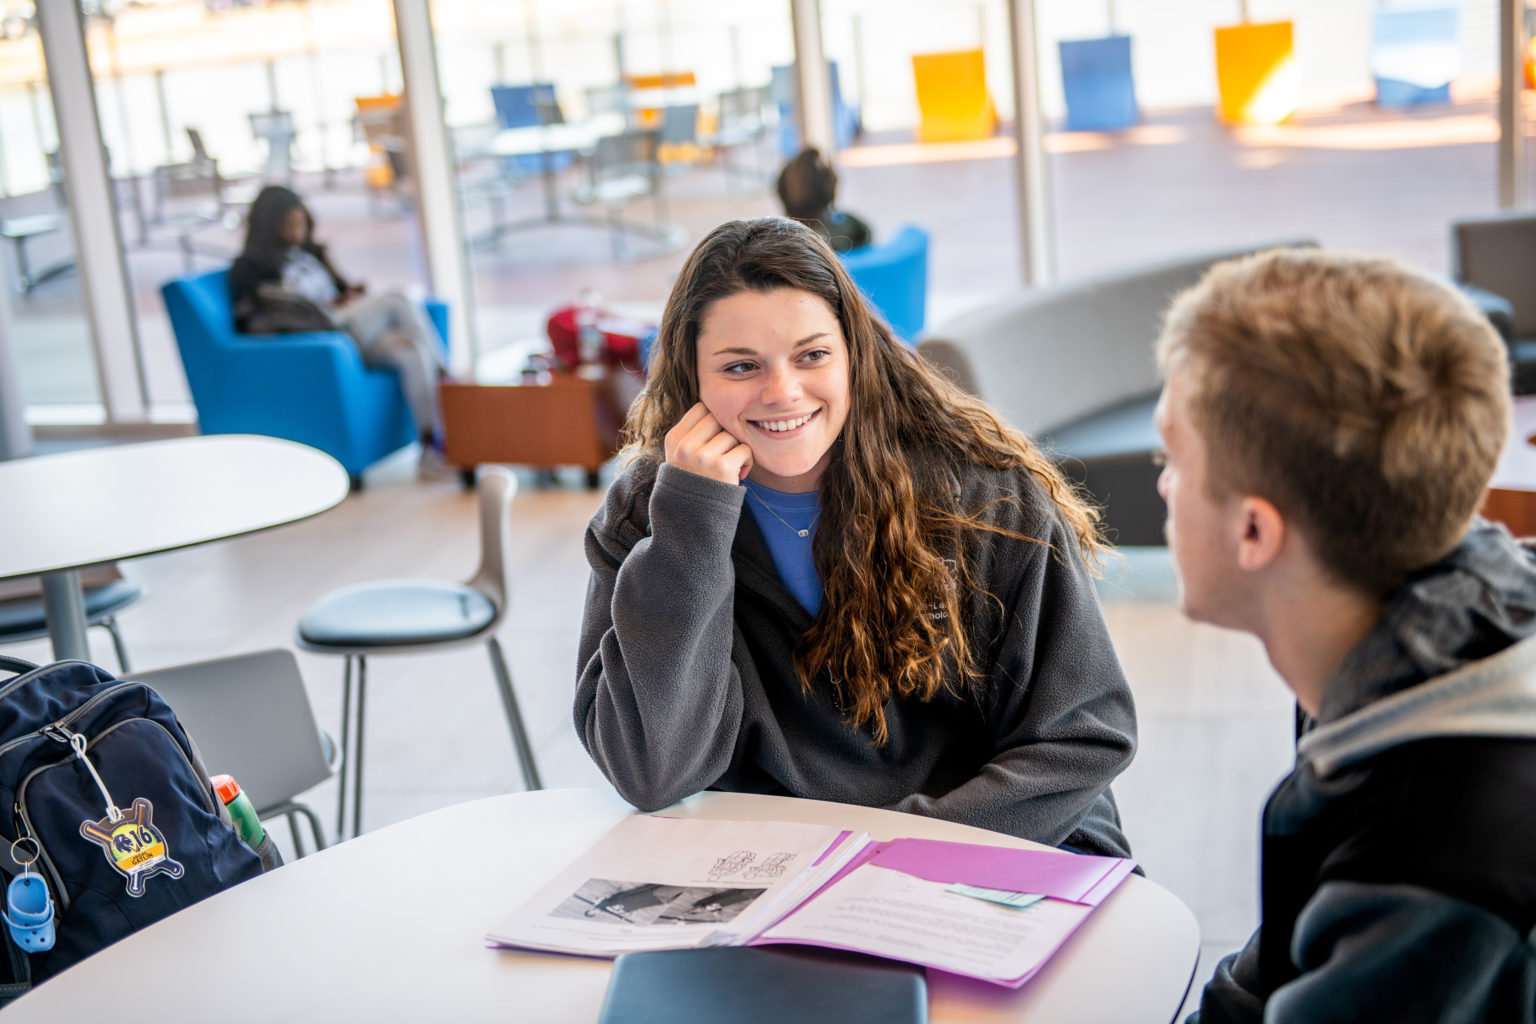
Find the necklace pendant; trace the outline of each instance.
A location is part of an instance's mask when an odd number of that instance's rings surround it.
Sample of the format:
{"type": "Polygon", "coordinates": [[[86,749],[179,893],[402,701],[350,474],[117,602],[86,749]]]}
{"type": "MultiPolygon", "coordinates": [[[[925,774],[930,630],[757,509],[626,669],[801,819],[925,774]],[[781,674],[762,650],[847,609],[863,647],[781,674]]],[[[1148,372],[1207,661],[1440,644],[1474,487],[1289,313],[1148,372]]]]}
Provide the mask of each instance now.
{"type": "Polygon", "coordinates": [[[802,538],[807,537],[809,533],[809,529],[802,529],[797,531],[797,535],[802,538]]]}

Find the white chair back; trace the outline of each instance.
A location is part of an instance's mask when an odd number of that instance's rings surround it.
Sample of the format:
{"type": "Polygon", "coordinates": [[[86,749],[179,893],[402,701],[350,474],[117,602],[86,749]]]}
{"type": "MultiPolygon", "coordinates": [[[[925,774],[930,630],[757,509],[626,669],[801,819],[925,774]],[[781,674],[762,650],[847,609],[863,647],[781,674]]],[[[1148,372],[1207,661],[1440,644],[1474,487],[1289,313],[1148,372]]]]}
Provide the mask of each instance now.
{"type": "Polygon", "coordinates": [[[481,469],[477,488],[481,549],[481,561],[478,571],[465,585],[485,594],[496,605],[496,616],[488,631],[493,632],[506,613],[508,602],[506,559],[510,544],[510,507],[517,490],[517,478],[507,470],[490,467],[481,469]]]}
{"type": "Polygon", "coordinates": [[[148,671],[126,673],[123,677],[150,685],[171,707],[199,749],[209,773],[233,775],[259,810],[281,804],[331,777],[324,744],[294,654],[286,649],[273,649],[148,671]]]}

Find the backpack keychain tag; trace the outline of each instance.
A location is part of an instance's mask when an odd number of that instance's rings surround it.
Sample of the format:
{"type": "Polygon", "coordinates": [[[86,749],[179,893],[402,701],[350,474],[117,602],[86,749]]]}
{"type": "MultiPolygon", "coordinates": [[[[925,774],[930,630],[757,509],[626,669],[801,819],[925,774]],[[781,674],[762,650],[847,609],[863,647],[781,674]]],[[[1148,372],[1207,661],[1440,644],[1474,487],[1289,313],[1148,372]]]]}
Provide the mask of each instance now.
{"type": "Polygon", "coordinates": [[[6,890],[5,910],[0,912],[16,945],[27,953],[40,953],[51,949],[55,943],[54,906],[49,888],[43,878],[31,871],[31,865],[39,858],[41,851],[37,841],[29,836],[11,842],[11,860],[22,867],[22,874],[13,877],[6,890]],[[18,845],[24,842],[31,843],[34,853],[24,862],[18,855],[18,845]]]}
{"type": "Polygon", "coordinates": [[[107,816],[96,820],[87,819],[80,826],[81,835],[101,846],[109,863],[127,878],[126,892],[133,897],[143,896],[145,879],[164,873],[178,880],[184,873],[183,865],[169,857],[164,835],[153,825],[153,805],[146,797],[135,798],[130,813],[125,815],[116,804],[102,779],[86,755],[86,737],[56,725],[51,728],[63,735],[78,759],[83,763],[99,789],[106,803],[107,816]]]}

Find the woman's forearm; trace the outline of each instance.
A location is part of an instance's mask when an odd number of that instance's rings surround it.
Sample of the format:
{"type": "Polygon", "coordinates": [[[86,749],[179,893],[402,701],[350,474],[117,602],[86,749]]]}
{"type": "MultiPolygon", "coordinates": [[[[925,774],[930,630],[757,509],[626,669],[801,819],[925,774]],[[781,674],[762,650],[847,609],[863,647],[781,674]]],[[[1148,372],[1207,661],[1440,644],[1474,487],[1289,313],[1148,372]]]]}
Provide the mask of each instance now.
{"type": "Polygon", "coordinates": [[[587,535],[587,554],[592,567],[580,647],[575,714],[578,732],[595,762],[625,798],[643,809],[660,808],[713,783],[729,765],[742,715],[741,679],[734,663],[734,571],[729,557],[742,502],[739,489],[664,466],[651,499],[651,532],[625,551],[621,540],[596,520],[587,535]]]}

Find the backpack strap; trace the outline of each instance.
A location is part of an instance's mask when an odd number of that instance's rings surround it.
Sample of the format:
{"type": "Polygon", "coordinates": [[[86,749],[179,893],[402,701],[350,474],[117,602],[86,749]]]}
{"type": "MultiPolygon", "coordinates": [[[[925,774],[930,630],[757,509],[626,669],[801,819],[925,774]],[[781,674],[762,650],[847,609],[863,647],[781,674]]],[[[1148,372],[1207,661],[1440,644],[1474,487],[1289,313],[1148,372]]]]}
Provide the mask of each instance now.
{"type": "Polygon", "coordinates": [[[4,1007],[27,992],[32,986],[31,964],[28,957],[17,945],[10,935],[8,928],[0,928],[0,945],[4,946],[0,954],[0,1009],[4,1007]]]}
{"type": "Polygon", "coordinates": [[[29,661],[8,655],[0,654],[0,670],[8,671],[18,675],[36,670],[39,666],[29,661]]]}

